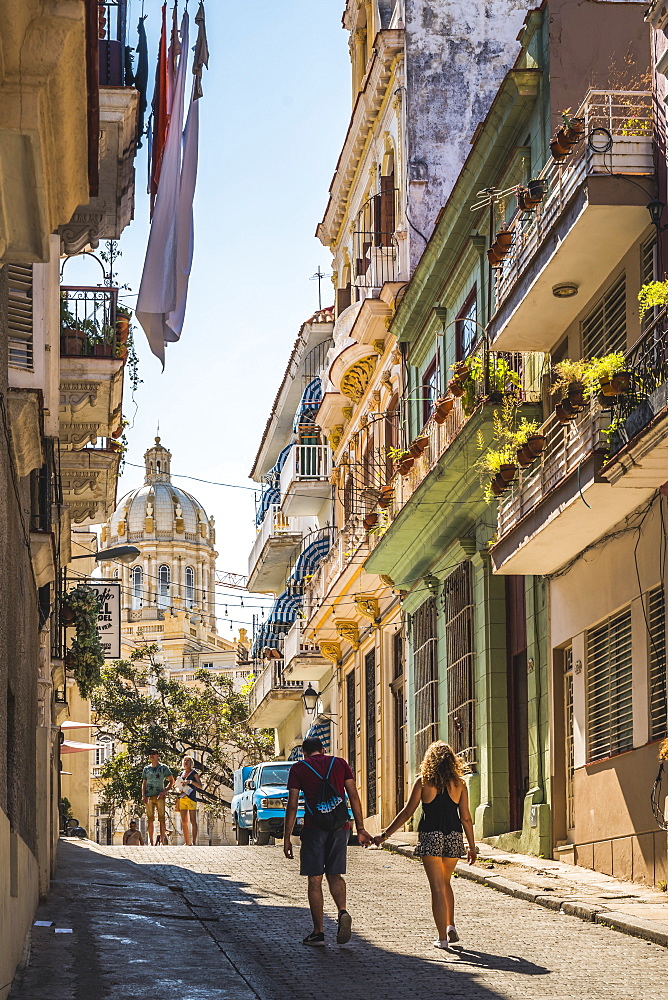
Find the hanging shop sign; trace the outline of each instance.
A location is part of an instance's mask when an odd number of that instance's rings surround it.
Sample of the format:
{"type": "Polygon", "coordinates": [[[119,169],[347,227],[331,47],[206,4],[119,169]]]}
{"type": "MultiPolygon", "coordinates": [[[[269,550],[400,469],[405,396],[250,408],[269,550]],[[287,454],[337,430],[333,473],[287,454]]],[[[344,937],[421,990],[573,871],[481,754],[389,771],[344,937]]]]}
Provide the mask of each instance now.
{"type": "Polygon", "coordinates": [[[95,593],[102,605],[101,611],[98,615],[98,632],[106,659],[119,659],[121,655],[121,584],[104,582],[88,581],[88,585],[95,593]]]}

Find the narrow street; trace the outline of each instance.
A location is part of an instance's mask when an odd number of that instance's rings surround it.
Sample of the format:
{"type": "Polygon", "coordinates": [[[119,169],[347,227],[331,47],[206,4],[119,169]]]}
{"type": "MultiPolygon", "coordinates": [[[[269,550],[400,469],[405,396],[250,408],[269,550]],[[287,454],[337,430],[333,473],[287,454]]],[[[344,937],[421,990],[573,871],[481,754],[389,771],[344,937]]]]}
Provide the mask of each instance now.
{"type": "Polygon", "coordinates": [[[320,1000],[343,996],[350,1000],[451,997],[466,1000],[567,1000],[664,1000],[666,953],[661,947],[515,899],[462,879],[457,880],[458,925],[465,949],[459,954],[434,951],[427,884],[419,863],[385,851],[352,849],[349,858],[349,907],[354,919],[352,941],[345,947],[336,946],[332,905],[328,901],[327,948],[308,950],[300,942],[310,927],[303,880],[298,875],[297,861],[286,862],[279,847],[96,848],[61,841],[59,871],[49,899],[36,916],[55,925],[34,928],[32,963],[10,994],[12,1000],[120,1000],[125,997],[164,1000],[320,1000]]]}

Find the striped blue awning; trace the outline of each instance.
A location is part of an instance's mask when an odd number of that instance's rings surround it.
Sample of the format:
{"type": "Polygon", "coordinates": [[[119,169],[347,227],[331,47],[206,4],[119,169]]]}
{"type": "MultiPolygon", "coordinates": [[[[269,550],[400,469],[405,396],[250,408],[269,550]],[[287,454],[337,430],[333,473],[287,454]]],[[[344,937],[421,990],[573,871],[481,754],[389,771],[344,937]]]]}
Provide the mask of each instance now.
{"type": "Polygon", "coordinates": [[[294,569],[289,578],[289,584],[293,585],[302,583],[307,576],[313,575],[321,561],[327,554],[331,546],[331,533],[330,529],[324,529],[321,535],[306,546],[299,556],[294,569]]]}
{"type": "Polygon", "coordinates": [[[325,753],[329,753],[331,749],[331,721],[327,719],[319,719],[307,730],[305,738],[316,738],[322,741],[325,753]]]}
{"type": "Polygon", "coordinates": [[[262,623],[256,633],[250,654],[252,658],[260,658],[264,650],[268,648],[273,649],[282,650],[283,642],[285,634],[285,630],[269,621],[262,623]]]}
{"type": "Polygon", "coordinates": [[[300,593],[291,593],[289,589],[277,597],[268,615],[268,622],[274,624],[292,624],[296,619],[302,604],[303,597],[300,593]]]}
{"type": "Polygon", "coordinates": [[[322,400],[322,382],[321,377],[317,376],[309,382],[305,388],[298,408],[294,418],[293,429],[296,432],[300,426],[313,423],[317,411],[322,400]]]}
{"type": "Polygon", "coordinates": [[[260,528],[271,505],[280,502],[280,487],[277,485],[265,489],[261,496],[259,505],[256,514],[256,527],[260,528]]]}

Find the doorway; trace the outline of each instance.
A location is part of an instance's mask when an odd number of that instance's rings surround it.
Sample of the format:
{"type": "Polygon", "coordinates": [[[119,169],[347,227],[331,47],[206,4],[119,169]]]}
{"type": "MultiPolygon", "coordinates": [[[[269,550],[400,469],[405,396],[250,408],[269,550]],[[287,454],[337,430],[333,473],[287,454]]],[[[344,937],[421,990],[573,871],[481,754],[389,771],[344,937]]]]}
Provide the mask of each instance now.
{"type": "Polygon", "coordinates": [[[523,822],[524,800],[529,787],[528,712],[526,608],[525,599],[525,578],[520,576],[506,577],[507,650],[508,732],[509,774],[509,830],[522,830],[523,822]]]}

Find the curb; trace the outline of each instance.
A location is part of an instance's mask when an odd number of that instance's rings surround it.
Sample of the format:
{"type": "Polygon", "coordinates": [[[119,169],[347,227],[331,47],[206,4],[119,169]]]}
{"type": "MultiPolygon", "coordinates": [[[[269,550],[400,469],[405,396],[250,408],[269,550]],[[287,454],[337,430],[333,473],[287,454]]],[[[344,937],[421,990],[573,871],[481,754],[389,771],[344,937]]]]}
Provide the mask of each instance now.
{"type": "MultiPolygon", "coordinates": [[[[488,875],[465,864],[459,864],[455,872],[458,876],[503,893],[585,921],[596,923],[628,935],[640,938],[668,949],[668,931],[656,926],[654,921],[631,917],[603,906],[568,900],[541,890],[536,891],[500,876],[488,875]]],[[[414,860],[411,848],[385,842],[382,848],[414,860]]]]}

